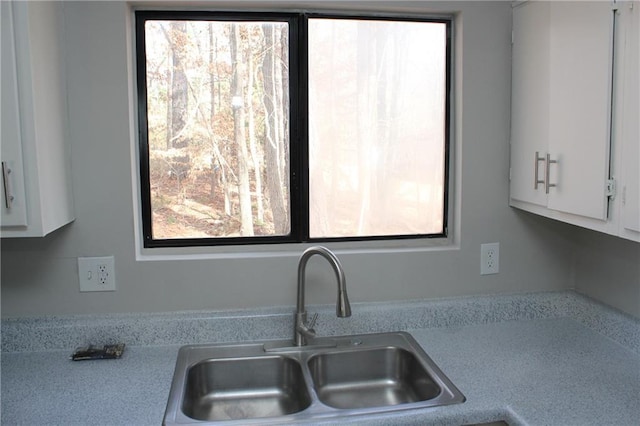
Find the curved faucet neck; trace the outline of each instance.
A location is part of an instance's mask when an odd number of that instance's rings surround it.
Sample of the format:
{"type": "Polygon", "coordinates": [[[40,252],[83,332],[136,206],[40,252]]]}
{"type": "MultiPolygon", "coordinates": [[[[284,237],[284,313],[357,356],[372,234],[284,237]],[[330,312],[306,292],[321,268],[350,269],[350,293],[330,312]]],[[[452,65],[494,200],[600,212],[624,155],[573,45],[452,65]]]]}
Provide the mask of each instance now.
{"type": "Polygon", "coordinates": [[[297,347],[306,345],[307,339],[315,337],[315,332],[313,328],[317,316],[309,323],[307,323],[305,305],[305,272],[308,261],[313,255],[318,254],[325,258],[330,264],[335,272],[338,284],[338,298],[336,308],[336,313],[338,317],[347,317],[351,316],[351,310],[346,288],[346,282],[343,269],[338,259],[332,252],[325,248],[320,246],[317,246],[306,249],[300,258],[298,266],[297,297],[297,304],[295,316],[294,333],[294,343],[297,347]]]}
{"type": "Polygon", "coordinates": [[[346,281],[344,272],[341,264],[337,257],[329,250],[321,246],[316,246],[306,249],[300,258],[298,266],[297,295],[297,303],[296,312],[300,314],[305,312],[305,274],[307,263],[312,256],[317,254],[325,258],[331,265],[335,273],[338,285],[338,296],[337,315],[341,317],[350,316],[351,312],[348,297],[346,291],[346,281]]]}

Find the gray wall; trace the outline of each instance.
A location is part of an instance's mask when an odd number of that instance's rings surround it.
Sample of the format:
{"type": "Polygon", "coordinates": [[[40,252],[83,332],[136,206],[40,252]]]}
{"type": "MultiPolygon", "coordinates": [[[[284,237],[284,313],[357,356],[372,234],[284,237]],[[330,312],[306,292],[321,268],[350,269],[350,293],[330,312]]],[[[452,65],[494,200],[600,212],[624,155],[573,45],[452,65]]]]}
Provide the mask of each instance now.
{"type": "MultiPolygon", "coordinates": [[[[232,259],[135,261],[134,218],[131,172],[130,106],[129,77],[132,72],[127,34],[128,7],[122,2],[65,3],[70,126],[76,222],[43,239],[2,240],[2,317],[17,317],[57,314],[164,311],[294,305],[297,253],[232,259]],[[117,291],[108,293],[79,293],[76,257],[115,255],[117,291]]],[[[509,121],[510,97],[510,2],[458,2],[411,4],[407,8],[458,11],[456,74],[457,79],[456,144],[456,211],[459,215],[453,226],[460,240],[457,249],[379,253],[343,249],[339,255],[345,267],[352,302],[397,300],[481,294],[558,290],[573,287],[574,230],[561,224],[516,211],[508,206],[509,121]],[[501,242],[499,275],[479,276],[480,243],[501,242]]],[[[327,266],[314,261],[309,271],[308,303],[332,303],[335,297],[327,266]]]]}
{"type": "Polygon", "coordinates": [[[640,318],[640,243],[633,242],[586,230],[578,230],[575,237],[576,246],[575,255],[575,290],[640,318]]]}

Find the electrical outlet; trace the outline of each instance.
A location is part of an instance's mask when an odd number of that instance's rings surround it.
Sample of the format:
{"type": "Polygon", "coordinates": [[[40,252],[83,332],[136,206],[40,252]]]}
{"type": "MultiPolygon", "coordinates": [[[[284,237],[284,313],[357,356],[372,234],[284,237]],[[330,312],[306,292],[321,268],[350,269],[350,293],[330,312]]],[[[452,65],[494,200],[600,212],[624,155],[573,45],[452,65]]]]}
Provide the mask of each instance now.
{"type": "Polygon", "coordinates": [[[488,243],[481,245],[481,275],[496,274],[499,272],[499,243],[488,243]]]}
{"type": "Polygon", "coordinates": [[[114,260],[113,256],[107,257],[94,257],[78,258],[78,268],[80,288],[80,292],[105,291],[116,291],[115,283],[114,260]]]}

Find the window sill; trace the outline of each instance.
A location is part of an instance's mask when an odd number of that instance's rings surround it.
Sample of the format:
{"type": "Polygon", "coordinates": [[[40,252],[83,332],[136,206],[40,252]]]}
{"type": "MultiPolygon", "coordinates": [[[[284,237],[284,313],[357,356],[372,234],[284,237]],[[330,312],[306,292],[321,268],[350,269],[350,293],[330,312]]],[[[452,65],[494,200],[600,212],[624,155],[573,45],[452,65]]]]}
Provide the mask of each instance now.
{"type": "Polygon", "coordinates": [[[460,245],[453,238],[449,238],[372,241],[363,241],[277,244],[265,245],[248,245],[209,247],[155,248],[143,248],[139,246],[136,254],[136,261],[206,260],[227,259],[256,259],[290,257],[299,256],[306,248],[316,245],[325,246],[338,255],[361,254],[389,254],[427,252],[456,251],[460,249],[460,245]]]}

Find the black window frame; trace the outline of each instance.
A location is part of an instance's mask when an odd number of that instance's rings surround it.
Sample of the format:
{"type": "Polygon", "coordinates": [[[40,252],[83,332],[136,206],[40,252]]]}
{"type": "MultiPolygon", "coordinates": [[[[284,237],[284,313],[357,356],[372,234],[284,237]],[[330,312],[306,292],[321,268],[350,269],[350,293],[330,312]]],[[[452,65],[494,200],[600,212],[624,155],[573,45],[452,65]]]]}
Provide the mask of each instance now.
{"type": "Polygon", "coordinates": [[[448,16],[419,16],[388,13],[344,13],[315,11],[297,12],[281,12],[173,10],[136,10],[135,15],[135,53],[136,67],[139,167],[143,248],[157,248],[270,244],[354,241],[373,241],[448,238],[449,230],[450,150],[451,139],[452,39],[453,18],[448,16]],[[182,20],[250,21],[263,21],[286,22],[289,26],[289,112],[290,134],[289,146],[290,158],[289,194],[290,198],[289,209],[291,232],[286,235],[159,239],[153,239],[147,109],[145,22],[155,20],[182,20]],[[443,212],[443,232],[432,234],[413,234],[310,238],[309,232],[308,116],[308,20],[313,18],[423,22],[441,23],[446,25],[445,70],[445,102],[443,212]]]}

